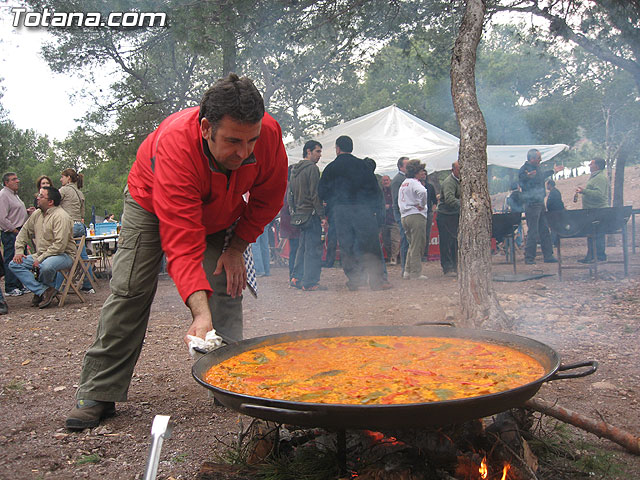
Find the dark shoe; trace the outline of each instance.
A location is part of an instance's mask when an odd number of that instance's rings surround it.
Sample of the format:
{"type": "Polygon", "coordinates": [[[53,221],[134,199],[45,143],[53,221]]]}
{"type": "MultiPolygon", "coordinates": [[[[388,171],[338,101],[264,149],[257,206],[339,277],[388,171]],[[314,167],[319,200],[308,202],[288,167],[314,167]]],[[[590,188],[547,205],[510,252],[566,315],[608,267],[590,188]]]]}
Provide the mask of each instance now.
{"type": "Polygon", "coordinates": [[[2,301],[0,301],[0,315],[3,315],[8,313],[8,306],[6,302],[2,301]]]}
{"type": "Polygon", "coordinates": [[[41,309],[48,307],[52,302],[55,297],[58,293],[58,291],[53,287],[48,287],[42,295],[42,299],[38,306],[41,309]]]}
{"type": "Polygon", "coordinates": [[[300,280],[295,278],[291,278],[289,284],[290,286],[295,288],[300,289],[302,288],[300,280]]]}
{"type": "Polygon", "coordinates": [[[358,285],[354,284],[349,281],[345,283],[347,287],[350,291],[357,291],[359,287],[358,285]]]}
{"type": "Polygon", "coordinates": [[[578,262],[581,263],[586,264],[590,264],[594,263],[594,259],[590,257],[586,257],[582,259],[579,259],[578,262]]]}
{"type": "Polygon", "coordinates": [[[535,265],[536,263],[534,259],[525,259],[525,262],[523,262],[527,265],[535,265]]]}
{"type": "Polygon", "coordinates": [[[374,291],[389,290],[393,288],[393,287],[390,283],[386,282],[387,283],[383,283],[377,286],[371,286],[371,290],[374,291]]]}
{"type": "Polygon", "coordinates": [[[317,284],[309,287],[307,287],[303,286],[302,289],[304,291],[325,291],[329,288],[323,285],[317,284]]]}
{"type": "Polygon", "coordinates": [[[597,257],[599,263],[600,262],[605,262],[607,261],[607,257],[606,255],[603,257],[597,257]]]}
{"type": "Polygon", "coordinates": [[[98,426],[100,420],[113,416],[115,413],[115,406],[114,402],[105,402],[89,400],[78,400],[75,406],[67,418],[65,424],[66,428],[70,430],[81,430],[98,426]]]}
{"type": "Polygon", "coordinates": [[[31,304],[32,307],[38,307],[40,303],[42,300],[42,296],[35,294],[34,293],[31,304]]]}
{"type": "Polygon", "coordinates": [[[551,258],[544,259],[544,263],[558,263],[558,260],[554,257],[549,257],[551,258]]]}

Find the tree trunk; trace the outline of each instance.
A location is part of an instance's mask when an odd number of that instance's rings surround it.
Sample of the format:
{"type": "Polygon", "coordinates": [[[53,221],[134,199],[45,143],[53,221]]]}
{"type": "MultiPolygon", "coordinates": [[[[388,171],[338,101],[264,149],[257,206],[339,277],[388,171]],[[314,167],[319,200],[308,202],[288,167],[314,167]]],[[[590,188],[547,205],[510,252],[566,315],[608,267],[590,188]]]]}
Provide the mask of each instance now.
{"type": "Polygon", "coordinates": [[[624,205],[624,174],[626,162],[630,154],[630,146],[631,142],[626,138],[624,142],[619,150],[616,162],[615,174],[614,178],[613,201],[612,206],[616,207],[620,207],[624,205]]]}
{"type": "Polygon", "coordinates": [[[511,327],[512,323],[500,306],[493,288],[490,247],[492,215],[487,176],[487,131],[485,122],[477,101],[475,86],[475,72],[476,50],[482,34],[483,21],[486,7],[484,0],[468,0],[460,30],[453,49],[451,77],[453,103],[460,130],[460,141],[459,158],[461,181],[461,207],[458,237],[459,264],[458,275],[464,323],[468,326],[502,329],[511,327]]]}

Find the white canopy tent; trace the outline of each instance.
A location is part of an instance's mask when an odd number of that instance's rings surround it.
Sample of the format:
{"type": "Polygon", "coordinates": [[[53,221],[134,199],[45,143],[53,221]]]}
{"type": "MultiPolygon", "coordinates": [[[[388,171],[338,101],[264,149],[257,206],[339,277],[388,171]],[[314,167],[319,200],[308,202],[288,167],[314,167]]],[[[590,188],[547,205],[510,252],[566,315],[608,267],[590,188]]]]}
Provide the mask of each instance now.
{"type": "MultiPolygon", "coordinates": [[[[319,141],[323,146],[323,155],[319,163],[320,170],[335,158],[334,142],[339,136],[346,135],[352,138],[354,143],[354,154],[360,158],[369,157],[374,159],[377,164],[376,174],[390,174],[397,171],[397,159],[402,156],[424,161],[429,172],[447,170],[458,157],[459,139],[393,105],[328,129],[317,135],[287,144],[286,149],[290,164],[294,164],[302,159],[302,148],[305,142],[311,139],[319,141]]],[[[541,152],[543,163],[569,147],[563,144],[553,145],[502,145],[488,146],[488,164],[519,169],[526,160],[527,151],[532,148],[536,148],[541,152]]]]}

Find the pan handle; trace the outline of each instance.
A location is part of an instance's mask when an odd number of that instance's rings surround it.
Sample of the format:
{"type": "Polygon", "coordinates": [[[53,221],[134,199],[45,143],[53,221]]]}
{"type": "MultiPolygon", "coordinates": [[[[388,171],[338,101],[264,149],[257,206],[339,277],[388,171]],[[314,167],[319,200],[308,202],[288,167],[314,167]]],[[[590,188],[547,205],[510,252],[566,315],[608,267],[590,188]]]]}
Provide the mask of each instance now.
{"type": "MultiPolygon", "coordinates": [[[[312,415],[317,414],[317,412],[304,410],[295,410],[277,407],[273,407],[264,405],[251,404],[247,403],[241,403],[239,409],[241,412],[253,416],[251,412],[255,413],[258,418],[260,413],[283,415],[290,417],[295,417],[308,418],[312,415]]],[[[289,420],[287,421],[293,422],[293,420],[289,420]]]]}
{"type": "Polygon", "coordinates": [[[550,381],[585,377],[592,374],[596,372],[598,367],[598,362],[593,360],[564,365],[560,365],[557,371],[549,380],[550,381]],[[559,372],[580,368],[582,367],[591,367],[586,370],[580,372],[564,374],[558,373],[559,372]]]}
{"type": "Polygon", "coordinates": [[[443,326],[456,327],[455,323],[451,322],[436,322],[422,321],[424,322],[419,322],[414,325],[417,326],[443,326]]]}

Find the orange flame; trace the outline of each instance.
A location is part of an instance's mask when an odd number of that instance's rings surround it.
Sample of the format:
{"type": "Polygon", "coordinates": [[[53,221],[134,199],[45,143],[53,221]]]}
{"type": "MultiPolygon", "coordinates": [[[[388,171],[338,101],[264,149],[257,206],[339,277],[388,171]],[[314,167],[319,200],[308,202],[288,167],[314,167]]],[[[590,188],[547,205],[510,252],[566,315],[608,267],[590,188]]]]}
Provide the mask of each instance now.
{"type": "Polygon", "coordinates": [[[486,455],[482,460],[479,469],[479,473],[482,479],[486,479],[488,475],[488,470],[486,460],[486,455]]]}
{"type": "Polygon", "coordinates": [[[509,471],[510,467],[510,465],[509,464],[505,464],[503,468],[503,474],[501,480],[506,480],[507,478],[507,472],[509,471]]]}

